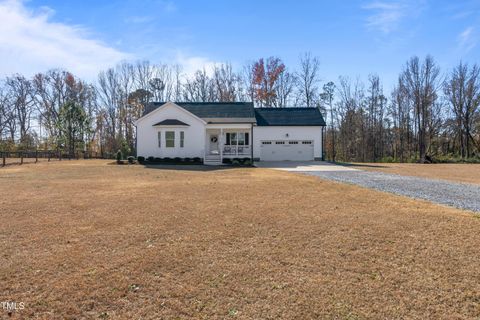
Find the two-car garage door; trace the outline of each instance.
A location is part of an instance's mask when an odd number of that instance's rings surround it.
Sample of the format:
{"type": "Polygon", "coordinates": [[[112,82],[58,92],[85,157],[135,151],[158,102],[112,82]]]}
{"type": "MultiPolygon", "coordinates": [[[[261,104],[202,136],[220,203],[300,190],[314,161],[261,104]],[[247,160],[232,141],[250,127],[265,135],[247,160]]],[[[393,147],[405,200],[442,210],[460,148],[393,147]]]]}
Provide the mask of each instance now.
{"type": "Polygon", "coordinates": [[[314,160],[314,147],[313,141],[307,140],[274,140],[270,141],[261,141],[261,154],[260,159],[263,161],[310,161],[314,160]]]}

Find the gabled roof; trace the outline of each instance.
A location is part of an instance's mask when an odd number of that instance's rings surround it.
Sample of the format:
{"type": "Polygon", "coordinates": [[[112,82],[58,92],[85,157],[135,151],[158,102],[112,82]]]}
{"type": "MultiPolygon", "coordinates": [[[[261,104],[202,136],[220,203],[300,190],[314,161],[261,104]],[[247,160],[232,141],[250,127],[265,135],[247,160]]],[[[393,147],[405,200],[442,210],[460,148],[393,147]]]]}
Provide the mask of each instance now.
{"type": "MultiPolygon", "coordinates": [[[[295,107],[279,108],[254,108],[253,103],[249,102],[176,102],[175,104],[199,118],[208,123],[255,123],[259,126],[326,126],[325,122],[318,108],[295,107]]],[[[147,115],[158,108],[167,103],[163,102],[153,102],[146,106],[145,110],[142,117],[147,115]]],[[[164,121],[177,121],[187,125],[177,119],[167,119],[156,125],[182,125],[180,124],[165,124],[164,121]]]]}
{"type": "Polygon", "coordinates": [[[297,107],[293,108],[288,107],[286,108],[255,108],[255,115],[258,126],[326,126],[324,119],[318,108],[297,107]]]}
{"type": "MultiPolygon", "coordinates": [[[[183,108],[189,112],[206,121],[207,122],[232,122],[232,120],[236,120],[235,122],[255,123],[256,122],[253,103],[245,102],[217,102],[213,103],[209,102],[175,102],[175,104],[183,108]]],[[[144,110],[143,117],[161,106],[165,104],[165,102],[152,102],[144,110]]]]}
{"type": "Polygon", "coordinates": [[[166,119],[153,125],[154,126],[189,126],[189,124],[187,124],[177,119],[166,119]]]}

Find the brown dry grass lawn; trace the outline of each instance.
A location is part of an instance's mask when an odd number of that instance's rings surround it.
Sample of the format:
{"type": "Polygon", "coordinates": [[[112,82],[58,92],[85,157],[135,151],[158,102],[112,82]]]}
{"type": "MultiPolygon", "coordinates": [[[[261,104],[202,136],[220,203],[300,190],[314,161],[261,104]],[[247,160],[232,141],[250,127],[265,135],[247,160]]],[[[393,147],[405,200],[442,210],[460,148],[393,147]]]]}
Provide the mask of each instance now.
{"type": "MultiPolygon", "coordinates": [[[[317,178],[270,170],[244,168],[213,171],[165,169],[109,165],[104,161],[66,161],[0,168],[0,301],[25,302],[25,309],[14,313],[10,318],[35,319],[292,319],[476,319],[480,316],[480,218],[470,213],[347,185],[322,181],[317,178]]],[[[8,316],[0,308],[0,318],[8,316]]]]}
{"type": "Polygon", "coordinates": [[[408,176],[415,176],[427,178],[450,180],[450,181],[476,184],[480,184],[480,164],[424,164],[402,163],[352,163],[351,165],[356,168],[369,171],[377,171],[408,176]]]}

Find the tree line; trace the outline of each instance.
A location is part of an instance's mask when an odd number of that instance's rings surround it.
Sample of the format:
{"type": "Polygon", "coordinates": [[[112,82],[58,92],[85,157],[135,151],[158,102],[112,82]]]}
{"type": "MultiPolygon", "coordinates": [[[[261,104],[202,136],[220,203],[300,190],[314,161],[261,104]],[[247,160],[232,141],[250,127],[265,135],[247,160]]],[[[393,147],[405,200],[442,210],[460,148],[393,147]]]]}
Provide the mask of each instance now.
{"type": "Polygon", "coordinates": [[[320,108],[327,122],[325,142],[327,159],[336,161],[416,161],[425,162],[451,159],[474,160],[480,157],[480,68],[461,62],[452,70],[443,73],[431,55],[424,58],[412,57],[405,63],[394,88],[389,94],[385,93],[380,76],[371,74],[365,83],[360,80],[341,76],[335,81],[322,81],[319,58],[307,53],[300,56],[298,70],[289,69],[278,57],[262,58],[246,64],[237,70],[229,63],[216,64],[211,70],[201,69],[190,75],[183,73],[181,65],[153,64],[147,61],[123,62],[99,73],[97,81],[89,83],[64,70],[56,69],[37,74],[31,78],[16,74],[0,80],[0,151],[31,150],[61,150],[70,154],[95,152],[103,157],[112,157],[117,150],[122,150],[123,154],[135,154],[135,132],[134,121],[139,118],[148,103],[154,101],[219,102],[253,101],[256,107],[282,107],[299,106],[320,108]]]}

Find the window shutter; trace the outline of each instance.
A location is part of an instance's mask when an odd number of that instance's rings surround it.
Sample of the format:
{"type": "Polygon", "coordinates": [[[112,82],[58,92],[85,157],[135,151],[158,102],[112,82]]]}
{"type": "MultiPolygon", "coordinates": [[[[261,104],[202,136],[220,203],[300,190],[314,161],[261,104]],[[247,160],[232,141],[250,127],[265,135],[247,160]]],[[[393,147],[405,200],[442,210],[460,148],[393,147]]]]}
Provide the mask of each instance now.
{"type": "Polygon", "coordinates": [[[249,133],[245,133],[245,145],[249,145],[249,133]]]}
{"type": "Polygon", "coordinates": [[[161,148],[161,131],[159,131],[158,134],[158,147],[161,148]]]}

